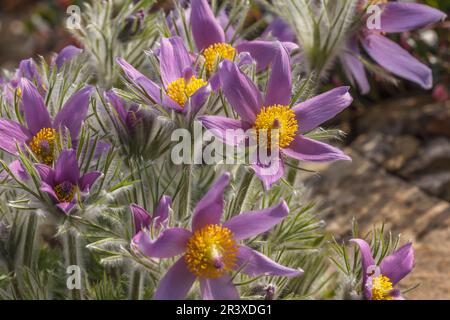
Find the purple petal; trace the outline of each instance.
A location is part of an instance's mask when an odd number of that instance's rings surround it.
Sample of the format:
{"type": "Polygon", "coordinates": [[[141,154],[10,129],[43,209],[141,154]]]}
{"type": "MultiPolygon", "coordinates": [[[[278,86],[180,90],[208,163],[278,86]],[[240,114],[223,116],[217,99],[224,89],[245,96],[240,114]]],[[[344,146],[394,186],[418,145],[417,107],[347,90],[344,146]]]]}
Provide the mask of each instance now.
{"type": "Polygon", "coordinates": [[[282,221],[289,213],[289,209],[285,201],[282,201],[281,203],[266,209],[243,213],[233,217],[231,219],[224,223],[224,227],[230,229],[234,234],[234,240],[242,240],[253,237],[270,230],[273,227],[282,221]]]}
{"type": "Polygon", "coordinates": [[[70,182],[75,185],[78,185],[80,172],[79,171],[77,156],[75,151],[71,149],[72,150],[63,150],[59,156],[56,162],[55,167],[55,184],[59,184],[66,181],[70,182]]]}
{"type": "Polygon", "coordinates": [[[163,91],[161,95],[161,88],[147,77],[144,76],[139,78],[135,82],[137,86],[142,88],[147,94],[151,102],[161,105],[169,109],[172,109],[179,112],[184,112],[183,108],[176,102],[170,98],[169,98],[163,91]]]}
{"type": "Polygon", "coordinates": [[[224,30],[225,34],[225,41],[229,43],[232,39],[235,33],[235,29],[234,28],[230,23],[230,21],[225,9],[223,9],[218,13],[217,20],[222,29],[224,30]],[[227,28],[226,32],[225,28],[227,28]]]}
{"type": "MultiPolygon", "coordinates": [[[[191,113],[192,115],[196,115],[203,105],[204,105],[208,98],[211,92],[211,86],[207,85],[205,85],[197,90],[190,98],[191,113]]],[[[187,109],[188,108],[189,100],[186,102],[185,109],[187,109]]]]}
{"type": "Polygon", "coordinates": [[[115,92],[113,90],[109,90],[104,93],[104,96],[109,102],[115,110],[119,116],[123,124],[125,124],[127,117],[127,112],[125,108],[123,100],[117,96],[115,92]]]}
{"type": "Polygon", "coordinates": [[[209,190],[201,199],[197,204],[194,210],[192,222],[192,230],[195,231],[203,228],[208,225],[215,224],[220,224],[220,221],[224,205],[224,190],[228,185],[230,181],[230,173],[224,173],[216,180],[209,190]]]}
{"type": "Polygon", "coordinates": [[[300,133],[308,132],[316,128],[326,121],[331,119],[341,112],[346,108],[351,105],[353,99],[349,93],[349,87],[338,87],[299,104],[293,108],[299,125],[300,133]]]}
{"type": "Polygon", "coordinates": [[[16,145],[16,143],[19,147],[23,145],[31,138],[31,134],[28,129],[13,121],[5,119],[0,119],[0,148],[5,151],[9,153],[17,155],[18,151],[16,145]]]}
{"type": "Polygon", "coordinates": [[[343,68],[346,75],[352,83],[352,84],[357,83],[362,94],[367,94],[370,90],[370,86],[364,66],[360,59],[360,50],[357,43],[356,39],[350,40],[345,49],[340,57],[341,63],[343,64],[343,68]]]}
{"type": "Polygon", "coordinates": [[[162,196],[156,209],[154,210],[153,217],[155,219],[155,223],[157,223],[164,224],[167,220],[169,216],[169,211],[172,204],[172,199],[168,196],[162,196]]]}
{"type": "Polygon", "coordinates": [[[29,175],[27,171],[20,160],[16,160],[12,162],[11,162],[9,166],[9,168],[13,174],[21,180],[23,181],[27,181],[29,179],[29,175]]]}
{"type": "Polygon", "coordinates": [[[237,262],[239,268],[243,268],[242,272],[252,277],[263,275],[272,276],[278,276],[295,277],[303,274],[303,270],[299,269],[295,269],[289,268],[279,264],[260,253],[248,247],[244,246],[240,246],[238,251],[237,262]]]}
{"type": "Polygon", "coordinates": [[[68,45],[61,50],[57,56],[55,60],[55,63],[57,67],[58,72],[64,64],[72,59],[76,56],[80,54],[83,50],[72,45],[68,45]]]}
{"type": "Polygon", "coordinates": [[[191,67],[193,62],[185,46],[183,39],[177,36],[169,38],[161,38],[160,55],[160,67],[161,75],[163,82],[164,86],[166,86],[170,83],[184,76],[184,70],[191,67]]]}
{"type": "Polygon", "coordinates": [[[75,206],[76,202],[75,198],[73,201],[69,202],[62,202],[57,204],[56,206],[60,209],[65,213],[68,214],[73,207],[75,206]]]}
{"type": "Polygon", "coordinates": [[[292,158],[299,160],[317,162],[331,162],[341,160],[351,160],[351,158],[343,153],[342,151],[330,145],[314,140],[307,138],[303,136],[297,136],[291,144],[286,148],[284,148],[282,152],[286,155],[292,158]]]}
{"type": "Polygon", "coordinates": [[[133,244],[137,246],[141,252],[150,257],[161,258],[170,258],[181,254],[185,251],[187,243],[192,234],[188,230],[181,228],[171,228],[163,231],[156,240],[152,240],[146,231],[141,231],[133,237],[133,244]]]}
{"type": "Polygon", "coordinates": [[[280,41],[290,42],[294,42],[296,41],[296,37],[294,32],[290,26],[282,19],[278,17],[277,17],[272,20],[272,21],[267,27],[263,34],[262,33],[262,38],[266,38],[270,36],[270,35],[280,41]]]}
{"type": "Polygon", "coordinates": [[[82,192],[88,192],[92,186],[96,181],[102,174],[101,172],[96,171],[94,172],[90,172],[85,174],[81,177],[79,182],[79,186],[82,192]]]}
{"type": "Polygon", "coordinates": [[[253,124],[262,106],[263,102],[261,94],[255,85],[246,75],[241,72],[236,64],[228,60],[224,60],[220,65],[219,70],[220,82],[224,94],[233,108],[241,117],[245,121],[253,124]]]}
{"type": "Polygon", "coordinates": [[[433,23],[445,20],[447,15],[441,11],[426,5],[415,3],[409,3],[391,2],[384,5],[383,4],[381,16],[381,29],[378,31],[391,33],[392,32],[404,32],[418,29],[433,23]]]}
{"type": "Polygon", "coordinates": [[[222,29],[208,4],[207,0],[191,0],[191,15],[190,20],[192,28],[193,37],[197,47],[198,51],[201,51],[213,44],[225,42],[225,35],[223,29],[222,29]]]}
{"type": "Polygon", "coordinates": [[[390,279],[394,286],[396,284],[408,274],[411,272],[414,266],[414,252],[412,247],[412,243],[408,243],[396,251],[392,254],[388,256],[383,259],[380,265],[381,273],[390,279]]]}
{"type": "Polygon", "coordinates": [[[193,274],[189,272],[184,257],[181,257],[167,272],[161,280],[160,280],[158,289],[156,291],[154,297],[155,300],[181,300],[185,299],[196,278],[193,274]]]}
{"type": "Polygon", "coordinates": [[[41,191],[48,194],[53,201],[57,202],[58,200],[58,198],[52,186],[48,184],[45,182],[41,182],[41,184],[40,191],[41,191]]]}
{"type": "Polygon", "coordinates": [[[54,123],[54,127],[57,129],[61,128],[64,133],[64,128],[68,128],[72,140],[77,140],[80,132],[82,122],[85,120],[89,106],[90,96],[94,88],[91,86],[87,86],[74,94],[73,94],[58,113],[56,116],[54,123]]]}
{"type": "Polygon", "coordinates": [[[136,69],[124,59],[119,57],[119,58],[116,59],[116,61],[122,69],[126,76],[130,82],[136,82],[138,78],[145,77],[143,74],[136,69]]]}
{"type": "Polygon", "coordinates": [[[55,174],[54,170],[50,166],[43,164],[35,164],[35,168],[38,173],[40,176],[42,181],[50,185],[54,185],[55,174]]]}
{"type": "Polygon", "coordinates": [[[225,275],[219,278],[209,279],[200,279],[200,287],[203,300],[239,300],[239,293],[234,285],[230,276],[229,275],[225,275]]]}
{"type": "Polygon", "coordinates": [[[206,129],[211,130],[212,133],[223,142],[227,144],[234,145],[240,145],[245,139],[245,134],[241,135],[237,134],[237,130],[242,130],[244,133],[249,127],[249,125],[240,120],[233,119],[221,116],[201,116],[197,118],[202,124],[206,129]],[[227,129],[228,131],[228,138],[227,135],[227,129]]]}
{"type": "Polygon", "coordinates": [[[281,43],[278,43],[277,48],[272,65],[270,77],[268,83],[267,92],[265,102],[265,106],[270,106],[279,104],[282,105],[289,105],[291,97],[292,91],[292,85],[290,61],[290,57],[286,49],[283,47],[281,43]]]}
{"type": "MultiPolygon", "coordinates": [[[[133,216],[134,223],[135,229],[135,234],[138,234],[142,229],[147,228],[149,227],[152,219],[151,218],[148,212],[143,208],[135,204],[131,204],[130,206],[133,216]]],[[[149,236],[144,233],[142,236],[149,236]]]]}
{"type": "Polygon", "coordinates": [[[28,128],[33,136],[43,128],[52,128],[51,118],[45,105],[42,97],[39,93],[34,85],[30,81],[25,78],[21,78],[22,102],[22,109],[24,113],[28,128]]]}
{"type": "Polygon", "coordinates": [[[44,87],[42,78],[39,73],[37,69],[36,65],[33,59],[29,58],[30,59],[23,60],[20,62],[18,70],[16,75],[16,79],[25,78],[26,78],[32,82],[36,81],[38,88],[39,93],[43,96],[45,95],[45,90],[43,90],[44,87]]]}
{"type": "Polygon", "coordinates": [[[383,67],[394,74],[398,76],[416,83],[420,85],[425,89],[431,89],[433,84],[432,72],[431,69],[417,60],[397,44],[385,37],[376,34],[372,34],[365,37],[362,42],[365,49],[372,58],[374,60],[383,67]]]}
{"type": "Polygon", "coordinates": [[[265,165],[259,162],[253,163],[251,167],[255,172],[255,173],[262,182],[264,186],[265,190],[269,190],[272,186],[275,183],[284,176],[285,169],[283,161],[281,156],[277,156],[277,157],[273,159],[269,165],[265,165]]]}
{"type": "Polygon", "coordinates": [[[371,252],[371,249],[369,245],[365,240],[361,239],[351,239],[350,242],[352,242],[358,245],[360,249],[361,258],[362,262],[363,284],[363,288],[365,292],[366,298],[368,298],[371,293],[366,284],[368,277],[368,273],[372,267],[376,266],[376,264],[371,252]]]}

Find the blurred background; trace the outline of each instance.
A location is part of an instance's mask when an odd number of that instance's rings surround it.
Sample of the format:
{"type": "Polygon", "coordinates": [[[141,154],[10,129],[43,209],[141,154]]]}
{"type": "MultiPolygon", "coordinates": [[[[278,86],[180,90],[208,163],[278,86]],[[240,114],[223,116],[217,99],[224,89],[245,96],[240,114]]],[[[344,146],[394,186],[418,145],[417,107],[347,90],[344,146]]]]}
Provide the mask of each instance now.
{"type": "MultiPolygon", "coordinates": [[[[301,177],[309,189],[312,198],[319,206],[330,231],[339,238],[347,237],[350,231],[351,221],[354,217],[364,231],[374,224],[384,224],[395,233],[402,233],[403,241],[414,240],[417,264],[415,271],[403,283],[404,288],[420,283],[420,286],[407,297],[427,299],[450,299],[450,76],[450,22],[445,22],[416,32],[399,35],[394,37],[403,47],[433,69],[435,85],[432,91],[424,91],[415,85],[402,81],[396,86],[372,78],[372,92],[367,96],[359,96],[356,89],[351,92],[356,98],[352,107],[326,126],[342,129],[347,135],[342,143],[354,160],[350,163],[307,167],[318,171],[317,175],[305,174],[301,177]]],[[[21,59],[40,56],[48,57],[70,43],[80,46],[65,27],[67,7],[72,4],[82,5],[82,1],[58,0],[48,1],[26,0],[0,0],[0,69],[15,69],[21,59]]],[[[450,0],[430,0],[422,2],[450,13],[450,0]]],[[[347,83],[341,72],[337,67],[330,77],[330,87],[347,83]]],[[[263,14],[255,3],[251,19],[259,18],[263,14]]],[[[170,1],[160,1],[159,6],[166,5],[170,1]]]]}

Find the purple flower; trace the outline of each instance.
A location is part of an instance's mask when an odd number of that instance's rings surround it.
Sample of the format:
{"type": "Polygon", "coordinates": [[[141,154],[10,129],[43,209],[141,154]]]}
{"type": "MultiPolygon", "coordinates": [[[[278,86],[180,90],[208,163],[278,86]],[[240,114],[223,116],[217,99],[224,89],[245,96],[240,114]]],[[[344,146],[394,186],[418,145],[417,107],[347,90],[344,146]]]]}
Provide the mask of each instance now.
{"type": "Polygon", "coordinates": [[[101,172],[90,172],[80,177],[80,172],[77,159],[76,152],[72,150],[63,150],[56,161],[54,169],[48,165],[42,164],[36,164],[35,167],[39,174],[42,180],[40,190],[48,195],[56,205],[59,208],[65,213],[68,214],[69,212],[77,202],[77,193],[86,194],[90,188],[101,175],[101,172]]]}
{"type": "Polygon", "coordinates": [[[348,43],[345,51],[341,54],[340,58],[347,75],[352,81],[357,83],[362,93],[365,94],[370,91],[370,85],[361,58],[359,43],[374,61],[390,72],[400,77],[416,83],[426,89],[431,89],[433,82],[431,69],[418,61],[405,50],[394,42],[383,36],[384,33],[395,33],[408,31],[420,28],[435,22],[445,19],[446,14],[438,10],[422,4],[413,3],[387,2],[389,3],[379,4],[381,10],[380,23],[380,29],[369,29],[365,21],[362,28],[348,43]]]}
{"type": "Polygon", "coordinates": [[[210,89],[206,82],[202,79],[197,77],[193,64],[194,62],[187,50],[182,39],[178,36],[169,38],[162,38],[159,57],[160,59],[160,70],[162,81],[162,86],[155,83],[137,70],[122,58],[116,60],[123,70],[128,80],[137,87],[143,90],[146,95],[149,104],[156,103],[170,110],[171,109],[179,112],[195,114],[205,102],[210,93],[210,89]]]}
{"type": "Polygon", "coordinates": [[[399,290],[393,287],[408,274],[411,272],[414,266],[414,254],[411,242],[400,248],[392,254],[386,257],[381,261],[379,266],[377,266],[371,252],[369,244],[365,241],[361,239],[352,239],[350,241],[358,245],[360,249],[362,262],[363,284],[362,282],[365,299],[372,300],[403,300],[399,290]]]}
{"type": "Polygon", "coordinates": [[[25,78],[21,78],[21,85],[22,96],[21,107],[24,114],[26,127],[14,121],[7,119],[0,119],[0,148],[9,153],[16,155],[18,151],[16,145],[22,146],[27,145],[32,150],[39,161],[49,165],[53,163],[56,143],[56,139],[60,129],[64,132],[65,127],[69,130],[72,141],[75,144],[80,132],[82,122],[85,118],[88,110],[90,96],[93,89],[91,86],[87,86],[74,94],[65,104],[53,121],[52,120],[45,105],[44,101],[34,85],[25,78]]]}
{"type": "Polygon", "coordinates": [[[172,203],[170,196],[162,196],[152,216],[143,208],[135,204],[133,204],[130,206],[133,216],[135,231],[135,235],[139,233],[142,229],[149,229],[153,228],[158,229],[166,226],[167,221],[169,214],[169,210],[172,203]]]}
{"type": "Polygon", "coordinates": [[[64,64],[83,52],[83,50],[72,45],[68,45],[62,49],[56,57],[55,60],[55,64],[57,68],[58,72],[61,69],[64,64]]]}
{"type": "Polygon", "coordinates": [[[252,167],[267,189],[284,175],[283,155],[299,160],[321,162],[325,161],[350,160],[350,158],[337,149],[324,143],[307,138],[303,134],[313,130],[324,122],[332,118],[351,104],[352,100],[348,87],[339,87],[296,105],[290,108],[292,90],[289,54],[282,44],[278,42],[278,52],[274,59],[265,97],[261,93],[255,84],[244,74],[240,71],[237,65],[229,61],[223,61],[218,72],[223,92],[231,105],[240,116],[241,120],[237,120],[218,116],[203,116],[198,118],[206,128],[212,130],[217,136],[226,137],[226,131],[239,129],[246,130],[253,129],[258,137],[263,132],[270,134],[270,130],[278,129],[278,145],[281,155],[274,160],[278,163],[270,170],[266,164],[258,159],[252,163],[252,167]]]}
{"type": "MultiPolygon", "coordinates": [[[[234,33],[225,12],[221,11],[217,19],[208,4],[208,0],[191,0],[191,11],[190,22],[195,43],[198,51],[202,53],[205,58],[206,71],[210,74],[214,72],[216,63],[225,59],[233,61],[237,53],[248,52],[257,63],[257,72],[265,69],[271,62],[276,52],[277,46],[271,41],[256,40],[254,41],[244,41],[241,39],[236,39],[237,44],[234,48],[231,43],[234,33]],[[222,26],[228,27],[226,32],[222,26]]],[[[284,45],[289,51],[299,47],[291,42],[285,42],[284,45]]]]}
{"type": "Polygon", "coordinates": [[[229,273],[234,270],[238,270],[252,277],[263,275],[291,277],[301,275],[303,271],[288,268],[277,263],[256,251],[237,242],[242,240],[256,236],[269,230],[275,225],[281,222],[288,214],[288,208],[284,200],[278,205],[263,210],[243,213],[232,218],[222,224],[221,217],[224,206],[224,191],[231,177],[227,173],[219,177],[211,188],[197,204],[194,210],[192,222],[192,231],[181,228],[169,228],[162,231],[156,240],[152,240],[145,231],[139,232],[133,239],[133,244],[139,248],[143,254],[156,258],[169,258],[183,254],[161,280],[158,288],[154,296],[156,300],[179,299],[184,299],[196,279],[199,279],[201,292],[203,299],[239,299],[239,293],[233,284],[229,273]]]}

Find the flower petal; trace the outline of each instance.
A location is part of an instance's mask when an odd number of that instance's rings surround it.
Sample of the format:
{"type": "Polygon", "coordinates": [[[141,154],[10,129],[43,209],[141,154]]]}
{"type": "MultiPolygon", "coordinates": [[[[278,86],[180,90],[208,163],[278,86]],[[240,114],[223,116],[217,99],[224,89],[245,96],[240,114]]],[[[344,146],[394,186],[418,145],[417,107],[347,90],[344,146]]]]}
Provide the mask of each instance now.
{"type": "Polygon", "coordinates": [[[16,145],[16,143],[19,147],[27,142],[31,138],[31,134],[28,129],[13,121],[5,119],[0,119],[0,149],[1,149],[9,153],[17,155],[18,151],[16,145]]]}
{"type": "Polygon", "coordinates": [[[253,124],[262,106],[263,102],[261,94],[255,85],[246,75],[242,73],[234,62],[225,59],[219,66],[220,83],[223,91],[230,104],[241,117],[245,121],[253,124]]]}
{"type": "Polygon", "coordinates": [[[158,300],[181,300],[185,299],[196,278],[188,269],[185,260],[182,256],[167,272],[161,280],[160,280],[158,289],[156,291],[153,299],[158,300]]]}
{"type": "Polygon", "coordinates": [[[239,293],[234,285],[230,276],[229,275],[225,275],[219,278],[209,279],[200,279],[200,287],[203,300],[239,300],[239,293]]]}
{"type": "Polygon", "coordinates": [[[191,0],[191,12],[190,21],[192,28],[193,37],[197,47],[198,51],[201,51],[213,44],[225,42],[225,35],[223,30],[217,20],[208,4],[207,0],[191,0]]]}
{"type": "Polygon", "coordinates": [[[55,60],[55,63],[57,67],[58,72],[64,64],[72,59],[83,52],[83,50],[72,45],[68,45],[61,50],[57,56],[55,60]]]}
{"type": "Polygon", "coordinates": [[[341,62],[343,66],[344,71],[349,80],[354,84],[356,82],[362,94],[368,94],[370,90],[370,86],[364,66],[360,59],[360,50],[356,39],[351,39],[344,50],[340,57],[341,62]]]}
{"type": "Polygon", "coordinates": [[[67,128],[69,130],[72,141],[77,141],[79,136],[82,122],[85,120],[88,110],[89,106],[90,96],[94,88],[91,86],[86,86],[86,87],[73,94],[58,113],[56,116],[54,123],[54,127],[57,129],[61,128],[64,133],[64,128],[67,128]]]}
{"type": "Polygon", "coordinates": [[[150,99],[150,104],[155,103],[167,108],[172,109],[179,112],[184,112],[183,108],[176,102],[167,96],[162,90],[159,86],[149,79],[144,76],[139,78],[135,82],[137,86],[142,88],[146,93],[150,99]]]}
{"type": "Polygon", "coordinates": [[[295,269],[289,268],[279,264],[262,254],[246,246],[240,246],[238,252],[237,259],[238,268],[243,268],[242,272],[252,277],[263,275],[272,276],[279,276],[294,277],[299,276],[303,274],[303,270],[299,269],[295,269]]]}
{"type": "Polygon", "coordinates": [[[75,206],[76,202],[74,199],[73,201],[69,202],[65,202],[57,203],[58,204],[56,206],[60,209],[66,214],[68,214],[73,207],[75,206]]]}
{"type": "MultiPolygon", "coordinates": [[[[135,204],[131,204],[130,207],[133,215],[133,219],[135,228],[135,234],[138,234],[142,229],[147,228],[149,227],[152,219],[147,211],[143,208],[135,204]]],[[[147,236],[145,233],[141,236],[147,236]]]]}
{"type": "Polygon", "coordinates": [[[370,298],[369,295],[371,296],[371,293],[366,284],[369,274],[367,273],[371,272],[371,266],[372,268],[377,265],[376,264],[371,252],[371,249],[369,245],[365,240],[361,239],[351,239],[350,242],[352,242],[358,245],[360,249],[360,251],[362,263],[363,283],[362,283],[366,298],[370,298]]]}
{"type": "Polygon", "coordinates": [[[186,68],[190,68],[193,62],[185,46],[183,39],[177,36],[169,38],[161,38],[160,55],[160,68],[162,80],[165,87],[170,83],[184,76],[183,72],[186,68]]]}
{"type": "Polygon", "coordinates": [[[20,160],[14,160],[16,161],[12,161],[9,165],[9,168],[13,174],[21,180],[23,181],[27,181],[29,179],[29,175],[26,169],[20,160]]]}
{"type": "Polygon", "coordinates": [[[190,103],[191,110],[190,111],[192,115],[196,115],[203,105],[204,105],[208,98],[211,92],[211,86],[209,85],[205,85],[197,90],[190,98],[186,103],[184,110],[188,108],[190,103]]]}
{"type": "Polygon", "coordinates": [[[63,150],[59,156],[56,162],[55,167],[55,184],[59,184],[66,181],[70,182],[75,185],[78,185],[80,173],[79,170],[77,156],[75,150],[63,150]]]}
{"type": "Polygon", "coordinates": [[[79,182],[79,186],[82,192],[88,192],[92,186],[101,175],[102,177],[102,172],[94,171],[96,172],[90,172],[85,174],[81,177],[79,182]]]}
{"type": "Polygon", "coordinates": [[[185,251],[187,242],[192,234],[188,230],[181,228],[171,228],[163,231],[156,240],[152,240],[146,231],[141,231],[133,237],[133,244],[138,247],[141,252],[150,257],[161,258],[170,258],[181,254],[185,251]]]}
{"type": "Polygon", "coordinates": [[[294,42],[296,41],[296,38],[295,33],[289,25],[282,19],[278,17],[277,17],[272,20],[272,21],[267,27],[262,36],[264,38],[271,36],[279,40],[279,41],[294,42]]]}
{"type": "Polygon", "coordinates": [[[50,166],[43,164],[35,164],[35,168],[38,173],[40,176],[42,181],[45,182],[50,185],[54,185],[55,172],[54,171],[50,166]]]}
{"type": "Polygon", "coordinates": [[[293,108],[299,125],[299,130],[301,133],[308,132],[316,128],[326,121],[334,117],[352,104],[353,99],[349,93],[349,87],[338,87],[308,100],[297,105],[293,108]]]}
{"type": "Polygon", "coordinates": [[[48,194],[53,201],[57,202],[58,200],[58,198],[52,186],[47,183],[43,181],[41,183],[40,191],[41,191],[48,194]]]}
{"type": "Polygon", "coordinates": [[[245,135],[239,135],[237,130],[242,130],[243,133],[245,130],[249,129],[249,125],[240,120],[233,119],[221,116],[201,116],[197,118],[202,124],[206,129],[211,130],[212,134],[213,134],[223,142],[232,145],[240,145],[245,139],[245,135]],[[228,131],[228,137],[226,136],[228,131]]]}
{"type": "Polygon", "coordinates": [[[380,265],[381,273],[390,279],[394,285],[396,284],[408,274],[411,272],[414,266],[414,252],[412,247],[412,243],[408,243],[394,252],[394,253],[388,256],[383,259],[380,265]]]}
{"type": "Polygon", "coordinates": [[[269,165],[265,165],[260,162],[253,163],[251,166],[255,173],[262,182],[265,190],[269,190],[272,186],[275,183],[284,176],[285,169],[284,165],[283,160],[280,155],[276,158],[272,159],[269,165]]]}
{"type": "Polygon", "coordinates": [[[351,160],[351,158],[343,153],[342,151],[330,145],[311,139],[307,138],[303,136],[297,136],[291,144],[286,148],[284,148],[282,152],[286,155],[292,158],[299,160],[315,162],[331,162],[341,160],[351,160]]]}
{"type": "Polygon", "coordinates": [[[197,204],[194,210],[192,222],[192,230],[195,231],[204,227],[211,224],[220,224],[220,221],[224,205],[224,190],[228,185],[230,181],[230,173],[224,173],[216,180],[209,190],[201,199],[197,204]]]}
{"type": "Polygon", "coordinates": [[[159,223],[164,224],[167,220],[169,216],[169,211],[172,204],[172,201],[170,197],[166,195],[162,196],[156,209],[154,210],[153,217],[155,219],[155,223],[159,223]]]}
{"type": "Polygon", "coordinates": [[[383,67],[394,74],[398,76],[416,83],[420,85],[425,89],[431,89],[433,84],[432,70],[417,60],[397,44],[385,37],[375,34],[371,34],[362,39],[362,43],[365,49],[372,58],[374,60],[383,67]]]}
{"type": "Polygon", "coordinates": [[[26,78],[21,78],[22,102],[22,108],[28,128],[33,136],[34,135],[43,128],[52,128],[52,124],[51,119],[42,97],[39,93],[34,85],[26,78]]]}
{"type": "Polygon", "coordinates": [[[392,32],[405,32],[421,28],[436,22],[443,21],[447,16],[444,12],[423,4],[413,3],[389,2],[382,6],[382,12],[380,17],[381,21],[381,29],[378,31],[391,33],[392,32]]]}
{"type": "Polygon", "coordinates": [[[109,102],[115,110],[120,118],[120,121],[121,119],[123,125],[125,125],[127,117],[127,113],[123,100],[117,96],[115,92],[113,90],[109,90],[104,93],[104,96],[109,102]]]}
{"type": "Polygon", "coordinates": [[[284,48],[282,44],[278,42],[276,46],[276,52],[273,59],[274,59],[272,64],[270,77],[268,82],[267,91],[265,102],[265,106],[270,106],[279,104],[282,105],[289,105],[290,103],[292,92],[291,65],[290,67],[290,56],[286,49],[284,48]]]}
{"type": "Polygon", "coordinates": [[[230,229],[234,234],[234,240],[242,240],[253,237],[270,230],[273,227],[282,221],[289,213],[289,209],[285,201],[283,201],[279,204],[269,208],[250,212],[242,213],[233,217],[224,223],[224,227],[230,229]]]}

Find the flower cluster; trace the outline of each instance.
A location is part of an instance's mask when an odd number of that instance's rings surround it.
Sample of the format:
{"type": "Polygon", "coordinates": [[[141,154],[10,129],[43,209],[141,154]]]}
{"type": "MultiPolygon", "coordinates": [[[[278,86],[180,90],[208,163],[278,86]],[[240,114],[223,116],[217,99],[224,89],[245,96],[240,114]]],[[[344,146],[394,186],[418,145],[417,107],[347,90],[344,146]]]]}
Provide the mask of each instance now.
{"type": "MultiPolygon", "coordinates": [[[[1,187],[13,191],[1,193],[11,207],[11,215],[20,215],[22,209],[37,211],[39,219],[29,218],[25,232],[29,241],[40,241],[33,233],[44,220],[58,230],[54,237],[67,236],[63,243],[67,265],[76,265],[85,255],[79,253],[80,242],[95,255],[89,265],[99,269],[103,264],[127,274],[129,298],[184,299],[239,299],[241,296],[269,298],[302,297],[313,294],[301,284],[320,281],[316,270],[328,270],[323,258],[327,251],[322,221],[303,202],[297,174],[304,162],[331,162],[352,159],[325,139],[335,135],[320,127],[343,112],[353,103],[350,85],[322,90],[323,71],[331,66],[330,61],[340,61],[352,84],[355,82],[364,94],[370,89],[360,44],[372,60],[393,74],[420,84],[425,89],[432,88],[431,69],[417,61],[386,36],[386,33],[408,31],[445,18],[441,12],[420,4],[387,1],[350,1],[352,11],[334,8],[337,27],[341,18],[348,33],[327,41],[332,47],[321,46],[325,37],[318,36],[326,27],[316,24],[319,29],[313,32],[321,41],[311,48],[290,17],[275,17],[264,31],[255,36],[256,26],[247,30],[247,2],[211,7],[207,0],[181,1],[162,17],[145,7],[144,2],[126,1],[121,10],[113,10],[113,1],[90,5],[86,30],[76,35],[86,48],[66,47],[49,63],[38,64],[32,59],[21,61],[19,69],[0,83],[1,187]],[[243,163],[229,163],[225,160],[207,166],[195,151],[211,148],[216,142],[215,157],[238,146],[250,158],[243,163]],[[176,166],[172,157],[177,139],[188,132],[188,162],[176,166]],[[370,6],[379,5],[381,29],[368,28],[370,6]],[[204,142],[195,133],[195,128],[211,133],[211,141],[204,142]],[[149,45],[141,51],[140,43],[149,45]]],[[[414,268],[414,257],[411,242],[382,259],[378,266],[365,239],[352,239],[360,247],[362,267],[353,273],[361,279],[362,288],[356,290],[363,299],[392,300],[402,298],[399,289],[393,287],[414,268]]],[[[95,284],[103,279],[85,279],[92,286],[73,298],[96,298],[95,284]]],[[[35,244],[24,250],[23,260],[36,268],[35,244]]],[[[311,21],[327,14],[308,9],[311,21]]],[[[124,291],[122,277],[113,293],[124,291]]],[[[22,289],[14,283],[15,295],[22,289]]]]}

